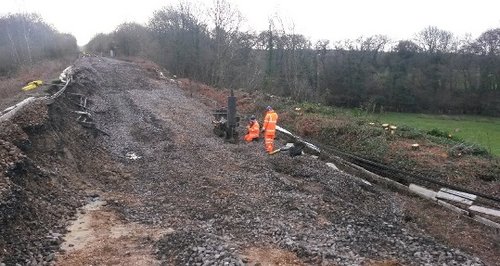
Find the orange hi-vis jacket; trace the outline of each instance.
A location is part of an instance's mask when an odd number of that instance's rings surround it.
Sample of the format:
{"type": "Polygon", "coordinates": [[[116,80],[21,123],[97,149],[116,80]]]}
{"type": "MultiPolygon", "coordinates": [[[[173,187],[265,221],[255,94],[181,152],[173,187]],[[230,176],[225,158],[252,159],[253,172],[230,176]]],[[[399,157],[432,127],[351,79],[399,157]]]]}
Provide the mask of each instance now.
{"type": "Polygon", "coordinates": [[[259,123],[255,120],[248,125],[247,128],[248,133],[244,136],[245,141],[250,142],[254,139],[257,138],[259,138],[259,132],[260,128],[259,123]]]}
{"type": "Polygon", "coordinates": [[[278,117],[277,113],[273,110],[269,110],[271,111],[267,111],[264,120],[263,127],[264,131],[264,135],[269,136],[275,136],[276,127],[277,119],[278,121],[278,117]]]}

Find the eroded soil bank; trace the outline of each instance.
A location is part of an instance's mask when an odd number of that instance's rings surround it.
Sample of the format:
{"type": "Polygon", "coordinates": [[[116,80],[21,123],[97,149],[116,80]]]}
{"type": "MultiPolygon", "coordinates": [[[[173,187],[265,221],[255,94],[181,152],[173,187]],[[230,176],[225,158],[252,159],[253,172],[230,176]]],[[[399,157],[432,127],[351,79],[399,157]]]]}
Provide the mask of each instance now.
{"type": "MultiPolygon", "coordinates": [[[[16,126],[20,136],[17,140],[6,140],[1,143],[10,161],[4,164],[0,181],[1,219],[0,260],[7,264],[109,265],[236,265],[260,263],[264,265],[377,265],[383,263],[410,265],[436,264],[457,265],[495,265],[500,262],[494,234],[473,224],[467,225],[473,234],[485,234],[481,249],[435,237],[416,223],[420,214],[411,212],[410,206],[424,202],[360,182],[349,175],[326,166],[324,162],[307,155],[293,158],[282,152],[271,157],[264,153],[263,142],[229,144],[212,134],[212,107],[181,90],[176,83],[158,77],[156,72],[129,62],[94,57],[80,59],[74,64],[75,82],[62,97],[49,107],[40,126],[16,126]],[[76,120],[82,108],[78,104],[82,96],[89,100],[88,110],[98,130],[83,127],[76,120]],[[20,150],[13,142],[30,143],[20,150]]],[[[443,219],[452,221],[460,218],[448,213],[443,219]]]]}

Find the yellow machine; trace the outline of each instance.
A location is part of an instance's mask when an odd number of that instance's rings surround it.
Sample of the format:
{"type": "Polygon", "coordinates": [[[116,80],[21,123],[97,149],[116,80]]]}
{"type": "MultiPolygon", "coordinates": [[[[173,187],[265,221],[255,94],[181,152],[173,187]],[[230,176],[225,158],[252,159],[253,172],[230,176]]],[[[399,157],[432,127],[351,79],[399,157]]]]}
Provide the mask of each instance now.
{"type": "Polygon", "coordinates": [[[22,88],[23,91],[29,91],[34,89],[42,85],[43,85],[43,81],[41,80],[34,80],[36,81],[32,81],[27,84],[27,85],[22,88]]]}

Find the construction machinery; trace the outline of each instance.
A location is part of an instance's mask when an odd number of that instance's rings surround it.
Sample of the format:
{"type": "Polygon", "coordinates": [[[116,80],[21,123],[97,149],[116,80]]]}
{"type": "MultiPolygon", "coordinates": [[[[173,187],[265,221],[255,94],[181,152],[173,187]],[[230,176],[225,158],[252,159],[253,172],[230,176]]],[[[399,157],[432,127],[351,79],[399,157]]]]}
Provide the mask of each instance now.
{"type": "Polygon", "coordinates": [[[281,152],[288,151],[290,156],[293,157],[297,156],[302,155],[304,150],[312,154],[320,154],[320,149],[313,144],[306,141],[295,135],[289,131],[277,125],[275,130],[280,133],[285,138],[290,141],[286,145],[273,151],[268,154],[272,155],[281,152]]]}
{"type": "Polygon", "coordinates": [[[223,107],[215,110],[213,114],[215,119],[212,122],[214,126],[213,130],[216,135],[220,137],[224,137],[226,141],[233,143],[238,142],[238,134],[236,129],[239,125],[240,118],[237,114],[236,109],[236,98],[234,94],[233,90],[231,90],[231,94],[228,98],[227,107],[223,107]]]}
{"type": "Polygon", "coordinates": [[[36,80],[29,82],[27,85],[22,88],[22,91],[28,91],[38,88],[38,87],[43,85],[43,81],[41,80],[36,80]]]}
{"type": "Polygon", "coordinates": [[[293,143],[290,142],[285,144],[286,145],[273,151],[268,154],[271,155],[281,152],[288,151],[289,155],[292,157],[298,156],[303,154],[303,151],[306,146],[306,144],[305,143],[298,140],[294,140],[296,141],[293,143]]]}

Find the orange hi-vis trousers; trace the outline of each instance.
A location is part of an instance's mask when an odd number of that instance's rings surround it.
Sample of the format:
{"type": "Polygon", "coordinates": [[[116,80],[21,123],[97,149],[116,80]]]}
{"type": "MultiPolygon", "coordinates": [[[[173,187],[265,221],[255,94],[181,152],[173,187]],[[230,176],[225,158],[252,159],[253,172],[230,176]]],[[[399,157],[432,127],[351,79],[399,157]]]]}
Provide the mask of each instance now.
{"type": "Polygon", "coordinates": [[[269,153],[273,151],[274,149],[274,143],[276,124],[278,119],[278,115],[272,110],[268,110],[270,111],[267,111],[265,116],[263,126],[265,143],[264,141],[266,151],[269,153]]]}
{"type": "Polygon", "coordinates": [[[275,135],[273,134],[264,134],[264,140],[265,148],[268,153],[273,151],[274,149],[274,141],[275,135]]]}

